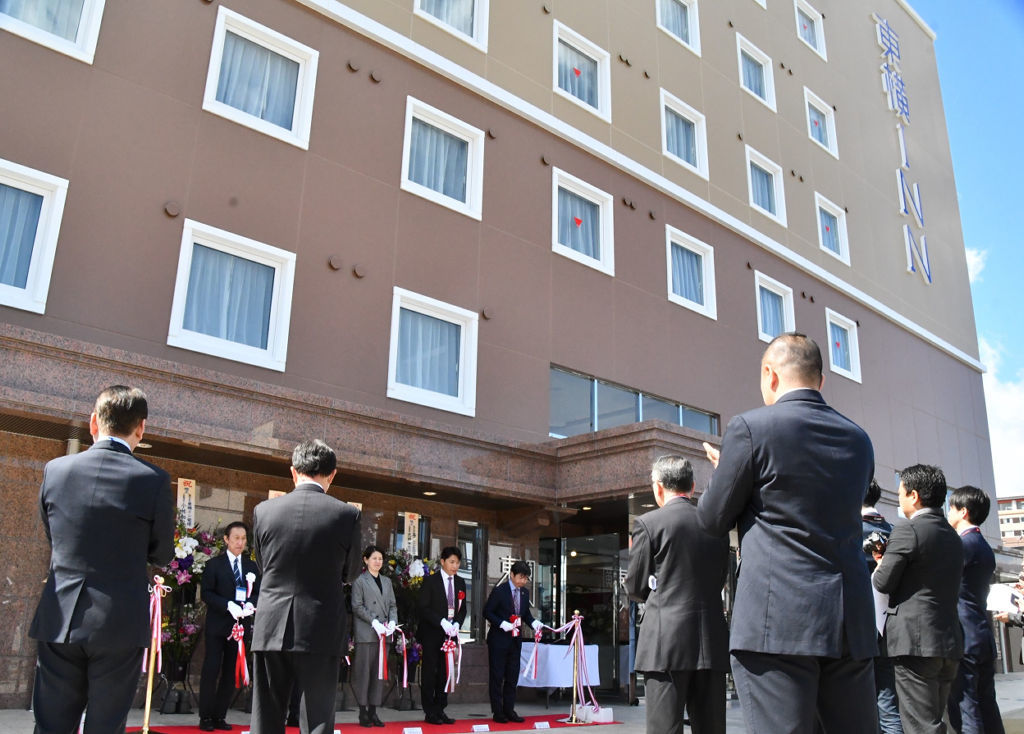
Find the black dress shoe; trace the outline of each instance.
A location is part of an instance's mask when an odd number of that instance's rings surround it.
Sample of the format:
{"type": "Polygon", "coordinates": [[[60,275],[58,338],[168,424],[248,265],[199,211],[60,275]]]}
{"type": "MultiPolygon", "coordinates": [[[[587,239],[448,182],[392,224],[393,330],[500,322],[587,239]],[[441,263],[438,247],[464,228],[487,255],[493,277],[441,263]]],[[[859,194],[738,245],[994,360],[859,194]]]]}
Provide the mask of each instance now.
{"type": "Polygon", "coordinates": [[[223,719],[220,719],[213,722],[213,728],[216,730],[226,731],[230,731],[234,728],[223,719]]]}
{"type": "Polygon", "coordinates": [[[505,715],[509,721],[517,723],[521,723],[525,721],[525,719],[517,714],[515,711],[512,711],[505,714],[505,715]]]}
{"type": "Polygon", "coordinates": [[[424,721],[430,724],[441,725],[447,723],[436,714],[426,714],[424,721]]]}
{"type": "Polygon", "coordinates": [[[456,720],[448,716],[443,712],[439,716],[440,722],[446,725],[456,724],[456,720]]]}
{"type": "Polygon", "coordinates": [[[198,728],[202,731],[215,731],[215,725],[213,719],[200,719],[199,727],[198,728]]]}
{"type": "Polygon", "coordinates": [[[286,721],[286,727],[299,727],[299,721],[297,717],[289,717],[286,721]]]}
{"type": "Polygon", "coordinates": [[[503,724],[508,723],[509,719],[505,715],[501,713],[495,713],[493,716],[493,722],[503,724]]]}

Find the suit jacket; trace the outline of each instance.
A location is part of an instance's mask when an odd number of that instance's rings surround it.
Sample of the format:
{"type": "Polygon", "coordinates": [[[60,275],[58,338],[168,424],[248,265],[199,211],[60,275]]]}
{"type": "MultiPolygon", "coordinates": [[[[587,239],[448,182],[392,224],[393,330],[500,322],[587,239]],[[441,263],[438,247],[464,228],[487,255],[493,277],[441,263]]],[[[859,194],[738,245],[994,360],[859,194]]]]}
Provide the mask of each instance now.
{"type": "Polygon", "coordinates": [[[345,597],[342,584],[355,577],[352,571],[353,559],[359,558],[360,528],[360,513],[355,507],[328,495],[316,483],[301,483],[288,494],[260,503],[254,510],[254,533],[257,561],[263,571],[258,612],[255,616],[252,650],[257,651],[295,651],[337,656],[347,647],[345,597]]]}
{"type": "Polygon", "coordinates": [[[519,618],[521,619],[520,636],[514,638],[511,631],[507,632],[501,629],[500,625],[502,621],[509,621],[515,613],[510,582],[506,580],[493,588],[484,606],[483,615],[490,625],[486,638],[488,643],[501,647],[509,647],[526,639],[533,640],[532,626],[535,620],[530,611],[529,589],[525,586],[519,590],[520,596],[520,605],[519,618]]]}
{"type": "MultiPolygon", "coordinates": [[[[447,574],[439,570],[424,578],[417,604],[419,620],[416,636],[424,646],[430,645],[438,650],[446,637],[446,635],[440,625],[440,621],[447,618],[448,605],[447,601],[446,580],[447,574]]],[[[465,599],[466,588],[465,581],[456,574],[454,584],[456,610],[454,619],[461,627],[465,621],[467,610],[465,599]],[[459,601],[458,596],[461,591],[464,600],[459,601]]]]}
{"type": "Polygon", "coordinates": [[[961,535],[964,554],[964,563],[958,601],[958,613],[964,635],[964,655],[979,661],[994,660],[996,652],[994,636],[990,614],[987,609],[987,598],[995,570],[994,553],[979,529],[971,529],[961,535]]]}
{"type": "MultiPolygon", "coordinates": [[[[226,551],[209,560],[203,570],[201,582],[201,597],[207,606],[206,621],[206,635],[226,637],[230,634],[234,624],[234,619],[227,609],[228,602],[235,601],[235,581],[232,568],[226,551]]],[[[246,574],[251,572],[256,575],[251,594],[247,600],[255,607],[258,603],[260,576],[258,565],[243,554],[241,561],[241,571],[244,583],[246,574]]],[[[247,634],[252,630],[253,616],[243,618],[242,622],[247,634]]]]}
{"type": "Polygon", "coordinates": [[[721,536],[737,525],[741,547],[741,556],[729,649],[774,654],[841,657],[844,633],[853,659],[873,657],[877,651],[872,595],[862,549],[860,509],[874,468],[873,448],[865,431],[827,405],[817,390],[800,389],[784,394],[774,405],[758,408],[730,419],[722,443],[720,463],[697,507],[700,524],[708,532],[721,536]]]}
{"type": "Polygon", "coordinates": [[[375,619],[384,624],[390,621],[398,623],[397,603],[391,579],[380,573],[378,577],[381,582],[380,590],[369,571],[363,571],[352,584],[352,607],[354,618],[354,643],[377,642],[379,637],[370,624],[375,619]]]}
{"type": "Polygon", "coordinates": [[[647,603],[637,640],[635,669],[641,671],[660,672],[706,669],[729,672],[728,628],[725,619],[721,594],[727,574],[729,546],[727,538],[708,535],[698,524],[696,500],[679,497],[635,520],[625,586],[630,598],[647,603]],[[656,578],[655,589],[650,588],[649,580],[652,575],[656,578]]]}
{"type": "MultiPolygon", "coordinates": [[[[878,532],[887,541],[891,534],[893,527],[882,515],[875,510],[866,513],[862,510],[862,537],[864,541],[874,532],[878,532]]],[[[864,554],[870,572],[874,570],[877,564],[872,553],[865,549],[864,554]]]]}
{"type": "Polygon", "coordinates": [[[150,641],[147,562],[160,566],[170,562],[174,549],[175,510],[167,472],[133,456],[126,446],[104,438],[82,453],[54,459],[45,466],[40,495],[40,510],[44,530],[52,548],[49,573],[30,630],[31,637],[44,642],[82,644],[111,648],[146,647],[150,641]]]}
{"type": "Polygon", "coordinates": [[[891,657],[902,656],[935,657],[959,659],[963,652],[963,636],[957,611],[957,605],[963,567],[963,545],[957,533],[949,524],[939,508],[929,508],[907,522],[897,525],[892,532],[884,555],[872,577],[875,588],[890,595],[883,635],[884,653],[891,657]]]}

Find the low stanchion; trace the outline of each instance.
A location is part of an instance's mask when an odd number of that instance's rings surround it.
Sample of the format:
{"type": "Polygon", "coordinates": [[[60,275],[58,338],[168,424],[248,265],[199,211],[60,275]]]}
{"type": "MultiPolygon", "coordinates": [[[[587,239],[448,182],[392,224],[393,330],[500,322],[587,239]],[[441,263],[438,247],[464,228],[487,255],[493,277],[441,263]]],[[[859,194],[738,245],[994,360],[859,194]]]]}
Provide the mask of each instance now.
{"type": "MultiPolygon", "coordinates": [[[[571,711],[567,723],[575,724],[580,723],[577,716],[577,692],[579,688],[579,651],[577,648],[579,641],[579,635],[574,633],[572,638],[573,672],[573,685],[571,711]]],[[[574,621],[579,625],[580,613],[578,609],[573,612],[574,621]]]]}
{"type": "Polygon", "coordinates": [[[164,584],[164,578],[156,574],[153,579],[153,584],[150,588],[150,608],[151,636],[149,648],[143,660],[143,672],[148,672],[142,734],[162,734],[149,728],[152,703],[154,676],[157,667],[162,667],[162,629],[163,625],[162,602],[163,597],[170,591],[170,587],[164,584]]]}

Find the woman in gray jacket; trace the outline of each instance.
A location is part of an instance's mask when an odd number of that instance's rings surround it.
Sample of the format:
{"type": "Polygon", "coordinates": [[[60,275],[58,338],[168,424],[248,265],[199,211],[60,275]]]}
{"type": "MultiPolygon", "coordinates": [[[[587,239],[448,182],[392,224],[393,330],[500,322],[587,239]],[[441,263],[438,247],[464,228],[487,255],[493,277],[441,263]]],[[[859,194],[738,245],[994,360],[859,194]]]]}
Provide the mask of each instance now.
{"type": "Polygon", "coordinates": [[[384,558],[383,551],[375,545],[370,545],[363,551],[363,560],[367,571],[358,576],[352,585],[352,605],[354,620],[355,657],[353,671],[353,687],[359,708],[359,723],[361,727],[385,726],[375,711],[381,705],[384,681],[379,679],[378,668],[380,649],[380,636],[393,634],[397,620],[397,606],[391,580],[380,573],[384,558]]]}

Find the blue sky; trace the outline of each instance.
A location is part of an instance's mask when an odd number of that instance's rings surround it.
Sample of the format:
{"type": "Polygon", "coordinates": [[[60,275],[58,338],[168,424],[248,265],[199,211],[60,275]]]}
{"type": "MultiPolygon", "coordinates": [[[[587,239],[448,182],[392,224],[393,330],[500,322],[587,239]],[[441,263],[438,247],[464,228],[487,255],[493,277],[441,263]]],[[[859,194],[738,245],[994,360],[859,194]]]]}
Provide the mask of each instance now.
{"type": "MultiPolygon", "coordinates": [[[[1018,128],[1024,121],[1024,79],[1020,73],[1024,56],[1024,3],[1019,0],[981,0],[968,5],[950,0],[910,0],[910,4],[937,34],[935,45],[968,260],[981,357],[989,370],[984,379],[997,489],[999,496],[1024,494],[1024,475],[1016,461],[1024,448],[1024,282],[1024,236],[1015,212],[1024,208],[1024,190],[1019,175],[1024,168],[1024,145],[1017,138],[1018,128]]],[[[937,275],[934,287],[941,288],[941,275],[937,275]]]]}

